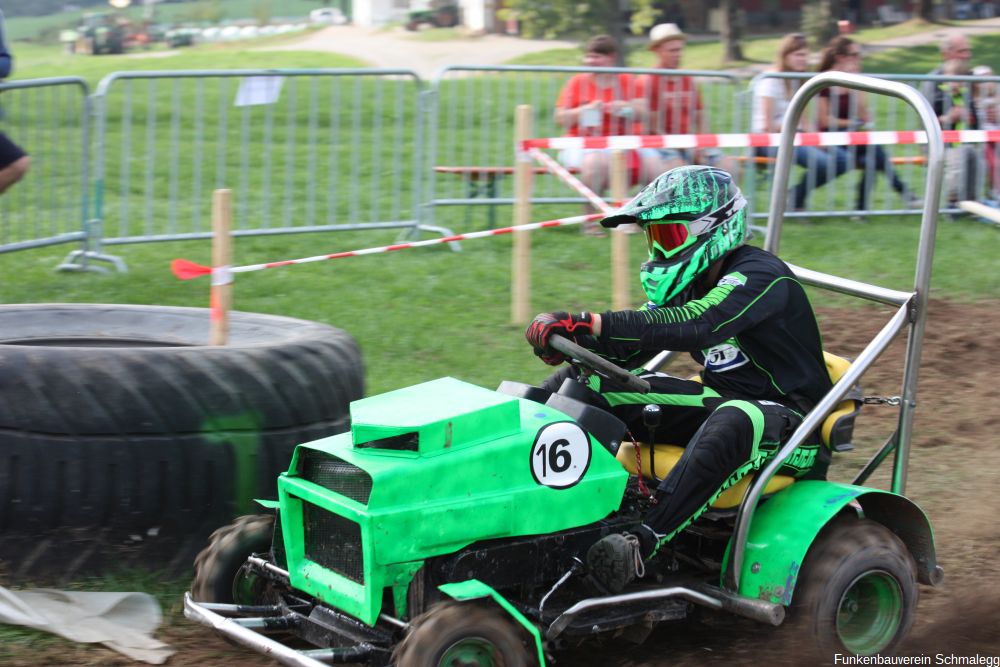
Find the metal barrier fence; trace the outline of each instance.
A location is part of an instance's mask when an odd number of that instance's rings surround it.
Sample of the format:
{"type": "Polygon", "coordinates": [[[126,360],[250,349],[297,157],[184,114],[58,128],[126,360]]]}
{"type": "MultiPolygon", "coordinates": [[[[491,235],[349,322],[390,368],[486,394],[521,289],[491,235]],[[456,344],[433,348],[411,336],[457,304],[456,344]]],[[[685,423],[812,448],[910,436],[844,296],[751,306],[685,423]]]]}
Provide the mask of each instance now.
{"type": "MultiPolygon", "coordinates": [[[[800,150],[796,153],[798,172],[793,178],[786,217],[859,216],[917,214],[922,210],[926,162],[925,148],[919,144],[883,147],[846,147],[800,150]]],[[[809,130],[842,131],[861,129],[905,131],[921,129],[920,120],[910,107],[893,98],[832,89],[828,97],[814,97],[803,116],[809,130]]],[[[941,201],[941,212],[958,212],[957,202],[963,199],[996,199],[1000,175],[991,165],[997,165],[995,144],[962,144],[946,150],[946,182],[941,201]]],[[[920,89],[932,101],[938,86],[956,84],[962,88],[985,84],[998,85],[1000,77],[870,74],[876,78],[906,83],[920,89]]],[[[750,84],[752,131],[765,131],[758,115],[767,81],[787,81],[793,91],[813,73],[764,73],[754,78],[750,84]]],[[[744,158],[756,167],[748,170],[744,182],[747,190],[765,199],[774,166],[773,152],[758,151],[744,158]]],[[[950,95],[940,95],[939,110],[946,114],[955,102],[950,95]]],[[[765,205],[754,210],[753,217],[767,217],[765,205]]],[[[996,106],[999,100],[986,98],[986,104],[996,106]]],[[[967,99],[975,99],[973,91],[965,89],[967,99]]]]}
{"type": "MultiPolygon", "coordinates": [[[[437,206],[490,205],[490,225],[494,224],[493,207],[513,203],[513,181],[501,168],[511,169],[515,159],[513,121],[516,105],[531,104],[534,116],[534,137],[552,137],[570,133],[580,136],[621,135],[648,132],[734,132],[745,125],[744,106],[731,103],[744,87],[744,80],[730,73],[678,70],[663,78],[663,70],[647,69],[511,66],[503,67],[454,66],[446,68],[432,81],[429,109],[429,141],[425,163],[428,176],[427,204],[429,217],[437,206]],[[600,75],[607,80],[588,93],[613,99],[617,107],[608,102],[595,112],[583,111],[560,124],[556,119],[557,103],[571,78],[580,75],[600,75]],[[671,81],[666,87],[654,88],[649,82],[671,81]],[[704,125],[698,131],[697,114],[703,114],[704,125]]],[[[584,201],[555,178],[538,178],[534,184],[533,203],[579,203],[584,201]]],[[[559,156],[565,166],[578,167],[572,155],[559,156]]],[[[576,107],[578,102],[568,95],[563,106],[576,107]]]]}
{"type": "MultiPolygon", "coordinates": [[[[445,68],[428,87],[408,70],[346,69],[185,71],[116,73],[104,78],[90,99],[85,82],[73,77],[2,84],[3,129],[29,150],[35,160],[30,175],[0,200],[0,252],[73,241],[84,242],[68,268],[84,268],[90,259],[116,260],[101,253],[102,245],[201,238],[210,236],[210,190],[223,186],[233,189],[236,236],[314,231],[397,228],[451,233],[431,222],[460,223],[470,212],[447,213],[456,206],[488,205],[492,225],[497,207],[513,203],[513,179],[505,177],[514,167],[513,114],[518,103],[534,107],[534,136],[561,136],[573,125],[579,134],[668,132],[741,132],[752,130],[753,91],[767,79],[807,79],[811,74],[763,74],[749,86],[733,74],[720,72],[561,67],[454,67],[445,68]],[[588,120],[582,109],[561,124],[556,119],[557,98],[572,76],[588,73],[610,75],[618,88],[610,96],[622,103],[588,120]],[[648,76],[672,83],[652,94],[648,76]],[[696,123],[700,105],[705,124],[696,123]]],[[[810,198],[806,211],[789,211],[788,216],[870,215],[918,212],[925,159],[920,146],[895,146],[884,149],[893,173],[882,179],[876,151],[823,149],[800,171],[810,198]],[[816,161],[822,159],[831,174],[842,159],[845,173],[817,188],[816,161]],[[898,193],[888,186],[894,173],[907,187],[898,193]],[[863,189],[865,174],[875,186],[863,189]]],[[[976,184],[975,198],[996,196],[1000,183],[994,145],[968,144],[955,149],[952,173],[972,173],[976,184]]],[[[757,202],[756,218],[765,215],[772,161],[730,150],[729,158],[742,162],[744,186],[757,202]]],[[[918,118],[894,99],[871,98],[866,101],[871,129],[915,130],[918,118]]],[[[534,203],[579,205],[583,200],[556,178],[536,178],[534,203]]],[[[941,82],[1000,84],[1000,77],[873,75],[935,90],[941,82]]],[[[852,96],[846,104],[848,118],[857,118],[862,98],[852,96]]],[[[828,98],[831,110],[841,107],[840,92],[828,98]]]]}
{"type": "Polygon", "coordinates": [[[0,253],[37,247],[86,240],[90,181],[89,177],[91,108],[88,87],[82,79],[74,77],[59,77],[0,83],[0,129],[31,156],[31,167],[27,176],[0,197],[0,253]]]}
{"type": "Polygon", "coordinates": [[[414,73],[403,70],[357,69],[310,69],[306,70],[217,70],[114,73],[101,80],[95,94],[98,112],[95,176],[97,216],[102,220],[102,244],[205,238],[211,234],[210,193],[215,188],[233,189],[234,236],[332,230],[416,227],[421,190],[420,157],[423,153],[421,83],[414,73]]]}

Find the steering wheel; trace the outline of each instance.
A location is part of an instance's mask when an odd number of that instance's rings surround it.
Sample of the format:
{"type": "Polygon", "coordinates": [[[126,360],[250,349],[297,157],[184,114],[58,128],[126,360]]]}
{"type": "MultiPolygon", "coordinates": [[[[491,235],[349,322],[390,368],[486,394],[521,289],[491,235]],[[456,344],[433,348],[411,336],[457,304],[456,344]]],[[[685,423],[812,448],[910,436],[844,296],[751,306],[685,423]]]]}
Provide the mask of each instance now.
{"type": "Polygon", "coordinates": [[[633,374],[574,342],[558,334],[554,334],[549,337],[549,346],[570,358],[587,369],[599,375],[615,382],[630,390],[645,394],[652,390],[649,382],[633,374]]]}

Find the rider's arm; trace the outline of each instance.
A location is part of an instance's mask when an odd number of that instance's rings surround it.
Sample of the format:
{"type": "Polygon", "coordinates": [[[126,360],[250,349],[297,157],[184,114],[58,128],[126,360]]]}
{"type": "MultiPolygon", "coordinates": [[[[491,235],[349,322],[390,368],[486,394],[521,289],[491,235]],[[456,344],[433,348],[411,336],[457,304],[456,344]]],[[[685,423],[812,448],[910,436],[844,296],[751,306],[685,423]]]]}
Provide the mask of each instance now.
{"type": "MultiPolygon", "coordinates": [[[[592,351],[615,364],[630,369],[641,367],[660,351],[643,350],[636,341],[604,339],[599,335],[601,330],[601,315],[593,312],[593,335],[576,337],[576,343],[592,351]]],[[[648,303],[640,307],[640,311],[648,310],[652,305],[648,303]]]]}
{"type": "MultiPolygon", "coordinates": [[[[643,365],[651,356],[650,352],[641,348],[635,341],[606,340],[596,335],[594,336],[579,336],[575,339],[578,344],[619,366],[629,369],[636,368],[643,365]]],[[[595,323],[600,320],[600,315],[594,313],[595,323]]]]}
{"type": "Polygon", "coordinates": [[[638,349],[652,352],[665,349],[681,351],[697,351],[721,343],[779,312],[786,302],[788,280],[794,279],[767,272],[749,273],[729,272],[705,296],[676,307],[663,307],[645,311],[623,311],[607,312],[600,316],[599,327],[594,327],[601,341],[635,345],[638,349]]]}

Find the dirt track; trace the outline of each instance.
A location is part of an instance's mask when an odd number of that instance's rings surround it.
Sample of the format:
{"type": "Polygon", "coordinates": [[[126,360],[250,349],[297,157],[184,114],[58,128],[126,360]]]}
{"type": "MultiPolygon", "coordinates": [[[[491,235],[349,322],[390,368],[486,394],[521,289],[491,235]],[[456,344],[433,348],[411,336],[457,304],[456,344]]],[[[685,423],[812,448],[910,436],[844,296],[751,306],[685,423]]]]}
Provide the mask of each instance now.
{"type": "MultiPolygon", "coordinates": [[[[915,654],[1000,655],[1000,523],[996,522],[1000,506],[996,494],[1000,468],[1000,449],[996,443],[1000,425],[1000,385],[996,382],[995,345],[1000,329],[1000,311],[994,303],[961,305],[937,301],[932,303],[925,347],[907,494],[925,508],[935,528],[939,562],[945,570],[945,582],[937,590],[922,586],[917,623],[903,653],[915,654]]],[[[618,642],[562,655],[558,665],[575,667],[652,667],[661,665],[740,664],[795,664],[795,659],[775,650],[786,641],[778,632],[726,616],[706,623],[661,628],[641,647],[618,642]]],[[[277,664],[250,652],[231,647],[208,632],[179,620],[174,608],[174,623],[162,629],[157,636],[179,650],[167,665],[208,667],[235,664],[250,667],[277,664]]],[[[855,355],[889,317],[888,309],[819,310],[827,348],[849,357],[855,355]]],[[[895,413],[892,408],[868,407],[857,425],[859,450],[835,462],[830,475],[836,479],[849,479],[891,431],[895,413]]],[[[35,665],[119,665],[134,664],[103,649],[78,647],[59,642],[52,646],[35,646],[18,654],[23,657],[3,661],[9,667],[35,665]]],[[[904,342],[898,341],[863,380],[865,394],[898,395],[904,342]]],[[[887,487],[888,464],[869,484],[887,487]]]]}
{"type": "Polygon", "coordinates": [[[430,79],[443,67],[456,64],[473,65],[498,65],[525,54],[557,48],[576,48],[578,43],[558,40],[535,40],[496,34],[462,37],[438,41],[429,41],[401,28],[377,29],[346,25],[329,27],[288,43],[260,48],[263,50],[310,51],[344,54],[364,60],[374,67],[411,70],[424,78],[430,79]]]}

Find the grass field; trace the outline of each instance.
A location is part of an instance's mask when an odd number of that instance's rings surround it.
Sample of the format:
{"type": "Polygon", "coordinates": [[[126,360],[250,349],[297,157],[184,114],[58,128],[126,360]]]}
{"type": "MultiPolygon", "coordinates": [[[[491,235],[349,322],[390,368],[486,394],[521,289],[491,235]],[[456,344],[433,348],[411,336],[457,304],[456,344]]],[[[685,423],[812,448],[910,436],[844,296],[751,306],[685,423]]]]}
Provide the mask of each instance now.
{"type": "MultiPolygon", "coordinates": [[[[55,41],[59,30],[77,27],[84,12],[103,11],[107,7],[93,7],[85,10],[73,10],[45,16],[31,17],[11,17],[6,20],[7,38],[14,41],[32,40],[55,41]]],[[[256,8],[266,8],[274,21],[284,18],[301,20],[320,5],[310,0],[227,0],[218,0],[211,5],[218,7],[223,21],[229,21],[254,18],[256,8]]],[[[182,3],[162,3],[156,5],[156,21],[163,24],[184,23],[197,19],[199,11],[204,2],[186,2],[182,3]]],[[[132,20],[142,20],[143,8],[141,3],[134,4],[123,12],[132,20]]]]}
{"type": "MultiPolygon", "coordinates": [[[[370,394],[449,374],[491,387],[503,379],[537,380],[545,373],[522,341],[519,328],[508,325],[509,241],[503,237],[465,243],[461,254],[439,247],[293,267],[240,276],[236,289],[236,308],[321,320],[345,328],[360,341],[366,358],[370,394]]],[[[193,172],[203,154],[208,172],[220,138],[203,129],[201,154],[190,148],[197,129],[185,113],[195,104],[190,87],[161,84],[153,99],[138,90],[128,112],[116,104],[109,115],[108,183],[106,206],[110,236],[119,231],[118,225],[160,224],[174,216],[183,221],[192,202],[193,172]],[[144,150],[133,154],[135,176],[125,183],[116,177],[126,112],[133,141],[144,150]],[[116,198],[125,194],[137,201],[150,196],[149,208],[122,210],[116,198]],[[156,110],[152,134],[145,109],[151,99],[156,110]],[[175,145],[185,146],[183,161],[167,157],[175,145]],[[168,205],[171,189],[180,204],[168,205]]],[[[207,263],[208,243],[192,242],[112,246],[106,250],[124,258],[131,272],[122,275],[58,274],[51,269],[71,247],[59,246],[5,255],[0,263],[0,302],[88,301],[201,306],[208,302],[205,282],[179,283],[168,273],[167,264],[176,255],[207,263]]],[[[912,280],[912,257],[916,242],[916,218],[872,218],[863,224],[834,218],[808,226],[789,222],[782,249],[793,263],[902,289],[912,280]]],[[[276,194],[266,199],[257,180],[248,180],[247,207],[276,221],[306,215],[311,169],[322,173],[317,189],[327,184],[326,175],[358,169],[349,152],[327,162],[329,117],[316,128],[319,162],[289,159],[282,142],[285,132],[307,133],[306,124],[284,105],[272,112],[273,135],[266,144],[260,115],[253,116],[249,134],[241,134],[235,115],[225,141],[230,169],[249,159],[257,173],[270,163],[276,194]]],[[[30,78],[74,73],[93,84],[110,71],[152,69],[353,66],[358,62],[325,54],[248,51],[245,46],[202,46],[162,58],[74,58],[49,47],[27,46],[19,50],[21,76],[30,78]]],[[[536,233],[533,305],[538,309],[604,309],[610,306],[608,244],[568,230],[536,233]]],[[[508,89],[472,79],[442,87],[441,111],[451,131],[438,137],[439,163],[461,162],[466,147],[484,142],[494,147],[496,163],[505,163],[510,148],[501,129],[513,122],[508,89]],[[485,111],[473,118],[456,112],[471,98],[485,111]]],[[[934,284],[937,295],[960,300],[996,298],[1000,293],[1000,234],[995,228],[968,219],[942,224],[934,284]],[[968,266],[978,266],[975,281],[968,280],[968,266]]],[[[315,255],[393,242],[396,233],[370,231],[242,238],[236,243],[237,264],[315,255]]],[[[383,194],[374,184],[403,178],[386,193],[410,193],[409,170],[397,171],[390,151],[379,158],[380,170],[361,169],[350,186],[359,188],[363,213],[382,220],[393,213],[407,215],[408,203],[383,194]]],[[[459,231],[482,226],[483,209],[475,208],[468,223],[461,207],[437,208],[435,221],[459,231]]],[[[393,129],[372,124],[373,102],[365,94],[363,105],[346,105],[341,112],[365,119],[353,141],[393,129]]],[[[917,63],[919,71],[929,70],[924,47],[879,55],[876,64],[897,60],[917,63]]],[[[576,207],[538,206],[532,217],[542,219],[576,214],[576,207]]],[[[985,37],[974,41],[978,53],[1000,52],[999,37],[985,37]]],[[[406,131],[392,136],[393,149],[407,155],[413,137],[406,131]]],[[[766,210],[769,183],[761,181],[753,198],[756,209],[766,210]]],[[[294,107],[300,115],[308,108],[309,86],[299,86],[294,107]]],[[[202,220],[206,218],[211,182],[201,183],[202,220]]],[[[632,237],[632,262],[638,264],[644,253],[640,239],[632,237]]],[[[26,200],[21,217],[46,201],[26,200]]],[[[16,204],[21,193],[17,187],[2,203],[16,204]]],[[[332,98],[322,97],[321,108],[337,107],[332,98]]],[[[499,223],[504,225],[511,209],[501,207],[499,223]]],[[[635,284],[632,295],[637,304],[643,297],[635,284]]],[[[210,109],[217,98],[209,96],[202,102],[210,109]]],[[[908,177],[922,178],[919,168],[908,177]]]]}
{"type": "MultiPolygon", "coordinates": [[[[273,313],[326,322],[347,330],[359,341],[365,359],[369,393],[376,393],[447,375],[493,388],[503,379],[538,381],[547,373],[523,341],[522,327],[509,325],[510,240],[506,237],[465,242],[460,253],[442,246],[275,269],[237,276],[234,306],[240,310],[273,313]]],[[[53,273],[53,267],[66,250],[54,248],[20,252],[4,257],[0,271],[0,302],[93,302],[207,306],[207,279],[180,283],[169,273],[168,262],[177,256],[208,264],[208,243],[190,242],[115,247],[110,250],[129,262],[130,273],[106,275],[53,273]]],[[[913,218],[858,223],[846,221],[819,222],[809,226],[787,223],[781,254],[799,265],[905,290],[911,285],[917,225],[913,218]]],[[[604,310],[610,307],[609,242],[585,237],[574,230],[539,232],[533,236],[533,305],[536,310],[604,310]]],[[[933,285],[934,297],[962,300],[988,300],[1000,297],[1000,230],[968,220],[941,224],[933,285]],[[970,280],[969,266],[978,267],[970,280]]],[[[237,240],[236,264],[300,257],[378,245],[393,241],[389,233],[346,232],[237,240]]],[[[632,236],[631,259],[637,265],[644,255],[639,239],[632,236]]],[[[845,303],[824,294],[817,304],[845,303]]],[[[643,300],[636,284],[631,293],[636,304],[643,300]]]]}
{"type": "MultiPolygon", "coordinates": [[[[227,44],[208,44],[171,52],[152,52],[145,58],[130,54],[93,57],[68,54],[57,47],[48,45],[18,44],[16,48],[16,68],[11,80],[64,76],[76,76],[84,79],[93,87],[108,73],[119,71],[261,68],[364,67],[363,61],[351,56],[327,53],[284,51],[259,51],[254,49],[262,44],[261,39],[250,42],[227,44]]],[[[286,41],[295,37],[281,36],[272,39],[286,41]]]]}

